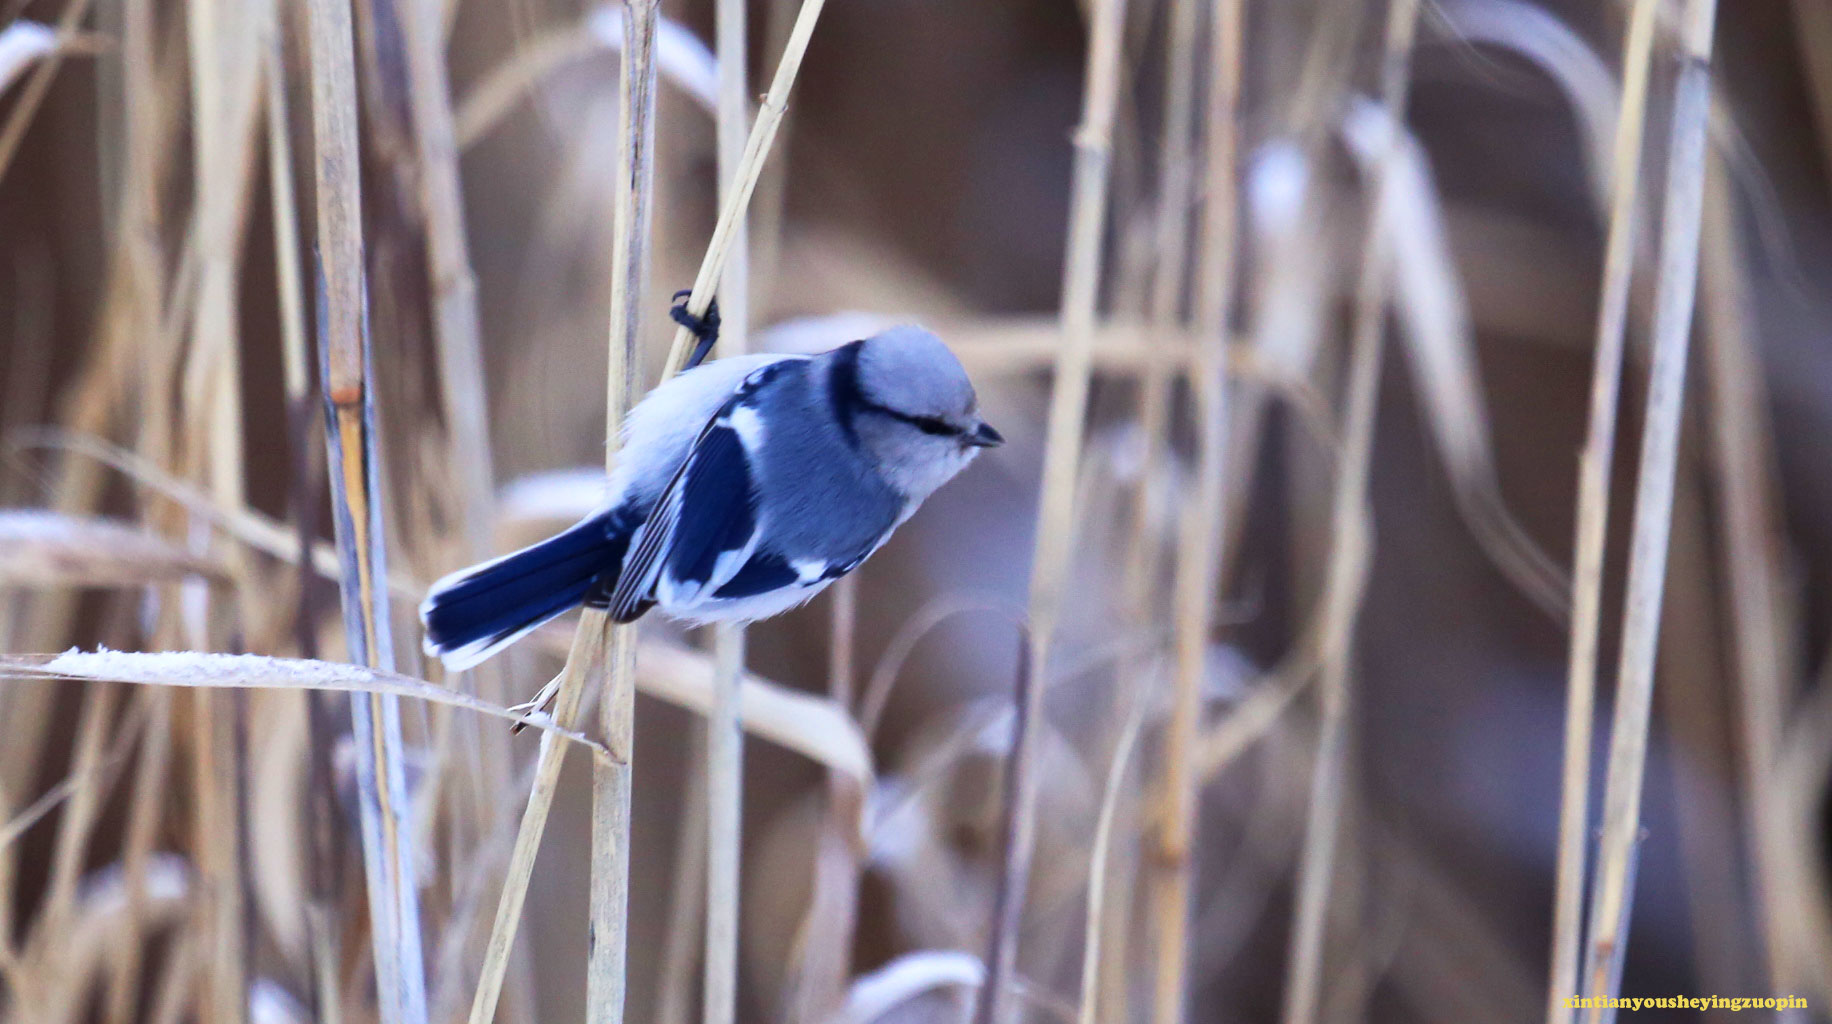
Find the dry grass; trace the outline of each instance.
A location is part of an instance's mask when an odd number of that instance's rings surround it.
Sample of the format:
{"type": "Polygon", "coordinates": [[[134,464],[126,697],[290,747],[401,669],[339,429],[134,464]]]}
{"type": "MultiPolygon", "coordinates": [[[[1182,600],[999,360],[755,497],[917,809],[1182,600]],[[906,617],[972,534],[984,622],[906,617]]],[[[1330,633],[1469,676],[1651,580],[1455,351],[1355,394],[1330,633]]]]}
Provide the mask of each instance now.
{"type": "Polygon", "coordinates": [[[1817,1020],[1832,1002],[1832,878],[1823,834],[1832,741],[1821,609],[1832,572],[1820,486],[1832,367],[1820,353],[1828,177],[1801,125],[1832,126],[1832,29],[1812,0],[1758,10],[1698,0],[1541,8],[1515,0],[1137,0],[824,7],[822,0],[484,4],[430,0],[0,0],[0,992],[0,1024],[427,1024],[837,1022],[1574,1021],[1573,994],[1805,995],[1817,1020]],[[451,680],[420,658],[410,611],[430,578],[558,527],[596,503],[626,409],[687,358],[666,297],[690,282],[689,311],[720,301],[726,354],[833,346],[879,323],[922,318],[956,348],[1009,445],[939,493],[886,550],[806,612],[701,636],[588,611],[451,680]],[[1616,430],[1640,431],[1639,461],[1617,458],[1616,430]],[[1607,771],[1591,763],[1602,716],[1610,719],[1607,771]],[[551,718],[507,708],[541,691],[551,718]]]}

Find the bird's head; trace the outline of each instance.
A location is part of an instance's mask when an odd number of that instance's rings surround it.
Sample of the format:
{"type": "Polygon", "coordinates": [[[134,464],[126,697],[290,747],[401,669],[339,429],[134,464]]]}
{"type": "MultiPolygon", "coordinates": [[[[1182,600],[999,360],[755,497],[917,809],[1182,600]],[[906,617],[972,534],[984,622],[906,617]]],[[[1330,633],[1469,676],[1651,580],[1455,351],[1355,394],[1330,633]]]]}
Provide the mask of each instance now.
{"type": "Polygon", "coordinates": [[[959,360],[933,333],[916,326],[899,326],[835,350],[834,401],[844,424],[857,435],[861,448],[888,482],[910,499],[921,500],[964,468],[981,450],[1003,444],[1003,436],[980,417],[974,388],[959,360]]]}

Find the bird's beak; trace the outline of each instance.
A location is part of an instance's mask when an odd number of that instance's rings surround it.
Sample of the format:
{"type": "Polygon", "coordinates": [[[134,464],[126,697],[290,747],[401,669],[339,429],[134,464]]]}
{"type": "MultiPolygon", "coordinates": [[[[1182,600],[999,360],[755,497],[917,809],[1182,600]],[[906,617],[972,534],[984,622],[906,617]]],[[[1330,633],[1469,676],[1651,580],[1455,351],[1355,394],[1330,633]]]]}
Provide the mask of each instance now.
{"type": "Polygon", "coordinates": [[[982,421],[974,432],[967,435],[967,442],[973,446],[987,448],[997,447],[1003,444],[1005,439],[998,431],[989,424],[982,421]]]}

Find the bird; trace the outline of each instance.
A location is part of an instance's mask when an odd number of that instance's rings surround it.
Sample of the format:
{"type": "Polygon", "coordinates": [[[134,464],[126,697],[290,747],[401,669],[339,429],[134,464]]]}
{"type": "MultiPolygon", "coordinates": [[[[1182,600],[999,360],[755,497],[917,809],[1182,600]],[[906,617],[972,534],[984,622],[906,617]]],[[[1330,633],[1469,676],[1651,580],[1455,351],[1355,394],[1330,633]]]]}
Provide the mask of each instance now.
{"type": "MultiPolygon", "coordinates": [[[[626,415],[605,506],[576,525],[529,547],[451,574],[434,584],[420,608],[425,652],[453,671],[473,667],[553,618],[581,604],[604,610],[617,623],[633,622],[652,609],[689,624],[759,621],[801,605],[872,556],[932,493],[1005,438],[980,415],[975,390],[960,361],[934,333],[914,325],[894,327],[816,355],[761,354],[732,356],[694,366],[655,388],[626,415]]],[[[717,325],[682,316],[675,316],[702,336],[701,353],[717,325]]]]}

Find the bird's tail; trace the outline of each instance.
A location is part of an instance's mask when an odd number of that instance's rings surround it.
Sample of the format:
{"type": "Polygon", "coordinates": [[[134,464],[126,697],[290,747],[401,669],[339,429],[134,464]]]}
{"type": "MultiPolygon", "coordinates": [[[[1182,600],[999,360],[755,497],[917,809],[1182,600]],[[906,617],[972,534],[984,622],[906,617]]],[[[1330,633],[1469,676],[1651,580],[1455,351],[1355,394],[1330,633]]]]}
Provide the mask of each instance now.
{"type": "Polygon", "coordinates": [[[433,586],[420,608],[426,654],[441,658],[449,670],[472,667],[539,626],[581,603],[606,572],[614,576],[628,546],[631,531],[621,517],[609,512],[596,515],[553,537],[526,548],[447,576],[433,586]]]}

